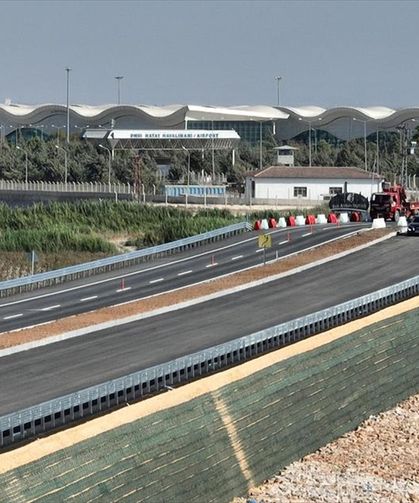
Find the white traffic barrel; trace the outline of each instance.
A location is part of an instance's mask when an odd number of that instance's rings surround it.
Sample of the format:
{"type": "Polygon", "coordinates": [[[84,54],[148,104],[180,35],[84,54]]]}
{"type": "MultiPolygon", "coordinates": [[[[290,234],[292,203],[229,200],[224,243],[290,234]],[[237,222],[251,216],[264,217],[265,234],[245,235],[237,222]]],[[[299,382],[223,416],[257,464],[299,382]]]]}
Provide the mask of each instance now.
{"type": "Polygon", "coordinates": [[[386,228],[386,223],[384,218],[374,218],[372,222],[372,228],[375,229],[382,228],[386,228]]]}

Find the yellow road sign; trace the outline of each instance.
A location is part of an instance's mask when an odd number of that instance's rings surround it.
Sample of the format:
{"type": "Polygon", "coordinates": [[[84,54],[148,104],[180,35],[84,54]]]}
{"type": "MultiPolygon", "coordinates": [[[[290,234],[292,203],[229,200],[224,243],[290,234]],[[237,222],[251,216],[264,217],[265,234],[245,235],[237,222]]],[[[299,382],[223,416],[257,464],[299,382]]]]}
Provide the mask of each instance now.
{"type": "Polygon", "coordinates": [[[272,236],[269,234],[260,234],[258,238],[258,244],[259,248],[268,248],[272,247],[272,236]]]}

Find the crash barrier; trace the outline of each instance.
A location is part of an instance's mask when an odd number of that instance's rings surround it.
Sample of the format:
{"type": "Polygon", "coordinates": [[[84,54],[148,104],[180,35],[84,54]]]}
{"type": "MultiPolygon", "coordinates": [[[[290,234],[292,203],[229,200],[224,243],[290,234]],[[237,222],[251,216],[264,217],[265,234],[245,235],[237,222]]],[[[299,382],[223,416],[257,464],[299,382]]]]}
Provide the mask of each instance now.
{"type": "Polygon", "coordinates": [[[0,297],[5,297],[14,294],[54,285],[88,276],[126,267],[158,257],[174,253],[238,234],[243,232],[252,230],[251,225],[247,222],[241,222],[186,238],[171,242],[139,250],[98,260],[51,271],[0,282],[0,297]]]}
{"type": "Polygon", "coordinates": [[[384,218],[375,218],[377,219],[373,219],[372,226],[373,229],[386,228],[386,223],[384,218]]]}
{"type": "Polygon", "coordinates": [[[146,396],[215,371],[238,363],[273,349],[282,347],[372,313],[396,303],[419,294],[419,275],[410,279],[358,298],[334,306],[210,348],[94,386],[0,417],[0,446],[6,446],[23,440],[83,418],[131,401],[140,399],[146,396]]]}
{"type": "Polygon", "coordinates": [[[103,432],[96,427],[96,435],[67,447],[61,445],[50,456],[45,453],[37,459],[0,474],[0,500],[10,503],[35,501],[45,503],[55,501],[97,502],[124,501],[175,502],[205,502],[230,503],[235,497],[247,495],[249,484],[257,485],[290,464],[358,427],[363,420],[387,410],[418,392],[417,362],[419,358],[416,327],[419,322],[419,310],[415,309],[375,323],[309,351],[299,352],[231,382],[224,378],[217,389],[201,393],[193,399],[176,403],[103,432]]]}

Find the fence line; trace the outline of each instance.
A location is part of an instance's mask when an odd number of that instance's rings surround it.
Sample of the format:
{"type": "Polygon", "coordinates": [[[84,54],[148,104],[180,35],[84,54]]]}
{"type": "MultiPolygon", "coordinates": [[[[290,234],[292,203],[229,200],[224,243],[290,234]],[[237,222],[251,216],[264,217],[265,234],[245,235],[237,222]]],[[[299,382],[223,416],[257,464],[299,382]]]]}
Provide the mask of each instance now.
{"type": "Polygon", "coordinates": [[[243,361],[270,350],[281,347],[374,312],[383,308],[419,294],[419,275],[410,279],[380,290],[334,306],[204,350],[94,386],[0,417],[0,447],[12,444],[87,416],[90,416],[120,404],[139,399],[177,384],[186,382],[198,377],[243,361]]]}

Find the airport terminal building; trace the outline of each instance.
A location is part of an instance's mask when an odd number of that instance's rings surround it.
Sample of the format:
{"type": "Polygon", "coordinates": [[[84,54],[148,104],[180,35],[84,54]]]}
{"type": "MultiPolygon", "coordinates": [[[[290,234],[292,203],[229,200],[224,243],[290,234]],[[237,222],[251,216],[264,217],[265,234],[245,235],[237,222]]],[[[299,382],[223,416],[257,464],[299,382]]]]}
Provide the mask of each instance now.
{"type": "MultiPolygon", "coordinates": [[[[68,109],[70,134],[80,134],[88,128],[121,129],[188,129],[211,130],[235,130],[243,140],[255,144],[269,132],[276,136],[278,141],[288,141],[310,131],[311,135],[326,134],[341,141],[368,136],[377,132],[403,130],[409,133],[419,125],[419,106],[395,110],[385,107],[335,107],[327,109],[315,106],[294,107],[250,106],[234,106],[228,107],[189,105],[171,105],[161,106],[139,105],[111,105],[95,106],[71,104],[68,109]]],[[[30,136],[34,134],[41,136],[65,134],[67,126],[67,107],[59,104],[25,105],[8,102],[0,105],[0,139],[9,138],[12,142],[15,137],[30,136]]]]}

